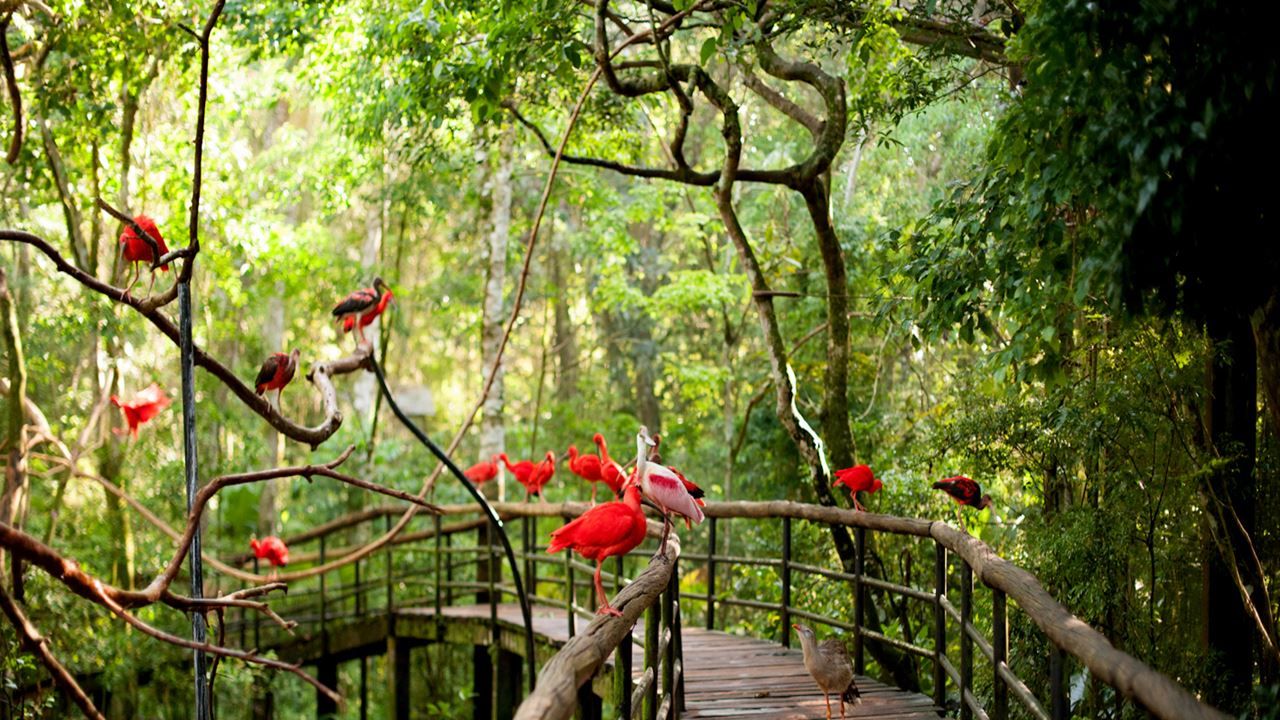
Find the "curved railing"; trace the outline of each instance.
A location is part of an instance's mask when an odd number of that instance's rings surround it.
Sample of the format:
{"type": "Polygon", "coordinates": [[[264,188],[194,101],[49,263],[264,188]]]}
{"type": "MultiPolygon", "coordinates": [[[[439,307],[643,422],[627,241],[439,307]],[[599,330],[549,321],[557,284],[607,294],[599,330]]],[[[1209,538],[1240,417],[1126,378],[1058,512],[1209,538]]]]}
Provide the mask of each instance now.
{"type": "MultiPolygon", "coordinates": [[[[606,581],[625,617],[595,619],[590,564],[565,554],[550,556],[542,549],[551,530],[588,507],[581,503],[496,503],[495,509],[524,532],[518,556],[534,603],[564,609],[570,641],[539,672],[537,688],[525,699],[517,718],[568,717],[580,703],[600,703],[590,684],[610,656],[616,657],[611,703],[619,716],[676,717],[682,701],[681,627],[693,606],[709,630],[745,624],[790,646],[792,621],[803,620],[849,633],[857,672],[865,673],[868,653],[889,648],[932,665],[926,689],[940,708],[951,708],[961,720],[1019,717],[1053,720],[1070,717],[1066,680],[1069,666],[1078,666],[1158,718],[1226,718],[1162,674],[1120,650],[1049,595],[1032,574],[998,556],[987,544],[944,523],[789,502],[710,502],[704,525],[666,549],[670,562],[646,562],[651,551],[638,551],[612,562],[606,581]],[[815,542],[802,553],[792,552],[797,522],[852,528],[857,552],[851,567],[830,570],[830,541],[815,542]],[[932,582],[918,583],[911,572],[898,583],[865,572],[875,544],[883,550],[891,544],[918,567],[931,568],[932,582]],[[727,529],[750,520],[755,534],[778,538],[776,554],[737,555],[721,550],[727,529]],[[756,573],[753,581],[779,588],[777,603],[739,595],[731,587],[744,569],[756,573]],[[632,689],[631,627],[646,612],[643,679],[632,689]],[[808,602],[820,595],[830,596],[848,583],[853,604],[848,613],[824,614],[808,602]],[[871,598],[898,601],[903,620],[888,627],[868,611],[871,598]],[[579,633],[574,617],[595,620],[579,633]],[[1010,627],[1017,627],[1018,647],[1010,647],[1010,627]]],[[[337,573],[291,587],[287,601],[272,603],[281,615],[301,622],[300,632],[324,635],[328,624],[410,606],[442,608],[460,602],[489,604],[496,634],[498,602],[514,598],[514,588],[502,580],[498,548],[483,541],[483,520],[474,506],[446,506],[444,516],[422,516],[383,551],[337,573]]],[[[399,510],[376,507],[293,538],[294,565],[317,564],[372,535],[399,510]]],[[[260,615],[227,624],[247,646],[267,647],[288,642],[281,629],[267,629],[260,615]]]]}

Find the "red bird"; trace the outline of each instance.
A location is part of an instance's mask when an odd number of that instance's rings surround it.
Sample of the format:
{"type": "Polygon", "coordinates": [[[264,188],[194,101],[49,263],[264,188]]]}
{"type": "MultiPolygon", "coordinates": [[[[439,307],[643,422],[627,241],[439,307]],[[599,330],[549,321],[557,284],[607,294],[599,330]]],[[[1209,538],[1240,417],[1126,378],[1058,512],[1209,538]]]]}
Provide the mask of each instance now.
{"type": "MultiPolygon", "coordinates": [[[[368,327],[376,318],[382,314],[386,307],[393,298],[393,294],[390,290],[386,290],[373,310],[359,317],[359,321],[361,328],[368,327]]],[[[354,328],[356,321],[355,317],[348,317],[343,320],[343,333],[349,332],[354,328]]]]}
{"type": "Polygon", "coordinates": [[[262,364],[255,381],[256,393],[261,396],[267,391],[276,389],[277,395],[276,407],[279,408],[282,391],[292,380],[297,370],[300,354],[300,349],[294,349],[290,354],[275,352],[262,364]]]}
{"type": "Polygon", "coordinates": [[[591,503],[595,505],[598,483],[604,481],[603,469],[601,458],[597,455],[586,454],[580,455],[575,445],[570,445],[568,449],[568,467],[572,473],[592,483],[591,503]]]}
{"type": "Polygon", "coordinates": [[[490,460],[479,462],[471,466],[464,471],[464,476],[474,484],[478,486],[497,477],[499,470],[497,462],[501,456],[495,454],[490,460]]]}
{"type": "Polygon", "coordinates": [[[623,500],[604,503],[591,508],[581,516],[552,533],[548,553],[554,553],[566,548],[575,550],[585,558],[597,561],[594,579],[599,601],[598,615],[605,613],[621,617],[621,612],[610,606],[601,581],[601,567],[604,560],[611,557],[624,555],[643,543],[646,533],[646,520],[640,505],[640,490],[633,484],[627,484],[623,500]]]}
{"type": "MultiPolygon", "coordinates": [[[[130,224],[126,224],[119,240],[122,247],[123,259],[134,264],[134,276],[124,290],[125,296],[138,280],[140,273],[139,263],[145,262],[151,265],[156,259],[151,246],[144,237],[140,236],[130,224]]],[[[137,215],[133,221],[155,240],[161,255],[168,253],[168,248],[154,220],[146,215],[137,215]]],[[[154,285],[155,277],[153,270],[148,295],[154,285]]],[[[160,271],[168,271],[168,263],[159,267],[160,271]]]]}
{"type": "MultiPolygon", "coordinates": [[[[980,510],[988,507],[993,503],[990,496],[982,493],[981,487],[976,481],[964,476],[956,476],[933,483],[932,488],[942,490],[952,497],[958,505],[967,505],[980,510]]],[[[960,521],[962,529],[966,530],[962,515],[960,521]]]]}
{"type": "Polygon", "coordinates": [[[537,496],[545,501],[541,494],[543,486],[550,480],[555,470],[555,457],[553,452],[548,451],[544,460],[536,464],[529,460],[523,460],[513,464],[509,460],[508,456],[504,453],[498,456],[503,462],[507,469],[526,490],[526,502],[529,496],[537,496]]]}
{"type": "Polygon", "coordinates": [[[836,479],[832,486],[845,485],[850,491],[855,506],[858,510],[866,511],[865,507],[858,501],[857,492],[874,493],[882,488],[882,481],[875,477],[872,470],[868,465],[863,464],[835,471],[836,479]]]}
{"type": "Polygon", "coordinates": [[[609,456],[607,445],[603,435],[596,432],[593,437],[593,441],[597,447],[601,463],[602,479],[616,495],[620,494],[627,478],[626,474],[622,467],[609,456]]]}
{"type": "MultiPolygon", "coordinates": [[[[139,427],[152,419],[160,412],[169,406],[172,401],[158,384],[154,383],[139,392],[130,400],[122,400],[116,395],[110,395],[111,402],[121,409],[128,426],[128,431],[136,440],[138,433],[139,427]]],[[[124,431],[117,429],[117,434],[124,434],[124,431]]]]}
{"type": "Polygon", "coordinates": [[[260,541],[251,538],[250,546],[256,558],[268,560],[273,569],[272,575],[274,575],[274,568],[287,565],[289,552],[287,547],[281,539],[275,536],[269,536],[260,541]]]}
{"type": "Polygon", "coordinates": [[[351,293],[332,310],[333,317],[344,325],[344,333],[347,329],[347,321],[350,320],[356,332],[358,344],[364,344],[363,327],[369,324],[385,308],[386,303],[382,301],[384,294],[390,295],[390,290],[381,277],[375,277],[372,287],[361,289],[351,293]],[[367,316],[369,322],[363,322],[367,316]]]}

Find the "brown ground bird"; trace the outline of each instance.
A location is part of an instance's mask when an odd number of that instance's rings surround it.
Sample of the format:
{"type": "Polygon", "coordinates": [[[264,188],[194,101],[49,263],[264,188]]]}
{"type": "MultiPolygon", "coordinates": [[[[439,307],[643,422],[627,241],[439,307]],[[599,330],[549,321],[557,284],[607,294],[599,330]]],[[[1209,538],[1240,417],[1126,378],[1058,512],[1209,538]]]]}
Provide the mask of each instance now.
{"type": "Polygon", "coordinates": [[[827,710],[827,719],[831,720],[830,693],[836,693],[840,700],[840,718],[845,719],[845,703],[856,704],[860,701],[860,693],[856,686],[852,664],[844,644],[838,639],[830,638],[820,643],[816,641],[814,631],[806,625],[794,623],[793,628],[798,632],[802,644],[805,666],[824,694],[827,710]]]}

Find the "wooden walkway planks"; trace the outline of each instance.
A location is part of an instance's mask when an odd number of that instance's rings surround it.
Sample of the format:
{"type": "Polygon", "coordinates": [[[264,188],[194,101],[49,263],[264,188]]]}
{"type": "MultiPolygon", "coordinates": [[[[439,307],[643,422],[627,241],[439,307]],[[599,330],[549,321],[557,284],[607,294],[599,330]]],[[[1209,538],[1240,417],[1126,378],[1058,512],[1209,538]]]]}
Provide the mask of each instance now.
{"type": "MultiPolygon", "coordinates": [[[[825,720],[826,712],[822,694],[804,667],[802,651],[759,639],[688,627],[683,630],[686,708],[681,716],[690,720],[740,718],[751,720],[825,720]]],[[[857,706],[846,705],[847,717],[874,720],[937,720],[939,712],[928,697],[900,690],[861,676],[857,680],[864,699],[857,706]]],[[[534,605],[533,612],[534,631],[549,644],[558,647],[568,641],[568,623],[563,609],[534,605]]],[[[488,621],[490,610],[488,605],[442,607],[444,617],[461,621],[488,621]]],[[[498,605],[499,623],[515,631],[524,625],[517,604],[506,603],[498,605]]],[[[639,624],[633,634],[635,641],[633,667],[638,678],[643,669],[643,630],[639,624]]],[[[396,613],[407,616],[426,617],[434,615],[432,608],[403,608],[396,613]]],[[[578,617],[576,629],[584,629],[589,621],[578,617]]],[[[838,701],[833,696],[833,717],[839,717],[838,701]]]]}

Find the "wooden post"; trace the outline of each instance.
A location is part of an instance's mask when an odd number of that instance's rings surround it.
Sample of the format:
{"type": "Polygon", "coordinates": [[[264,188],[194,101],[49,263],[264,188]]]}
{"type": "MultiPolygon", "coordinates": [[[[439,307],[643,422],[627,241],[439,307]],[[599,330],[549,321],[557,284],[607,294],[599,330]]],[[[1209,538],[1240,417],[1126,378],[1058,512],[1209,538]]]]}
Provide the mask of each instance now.
{"type": "Polygon", "coordinates": [[[477,645],[473,647],[473,720],[493,720],[493,670],[490,652],[488,646],[477,645]]]}
{"type": "MultiPolygon", "coordinates": [[[[260,623],[261,613],[254,613],[253,618],[253,633],[254,643],[253,647],[257,648],[261,648],[260,633],[260,623]]],[[[260,560],[256,556],[253,560],[253,570],[255,575],[260,574],[260,560]]]]}
{"type": "Polygon", "coordinates": [[[368,657],[363,655],[360,659],[359,686],[359,714],[360,720],[367,720],[368,714],[368,657]]]}
{"type": "MultiPolygon", "coordinates": [[[[566,549],[564,557],[565,577],[566,618],[569,639],[576,636],[576,615],[574,610],[575,596],[575,576],[572,561],[572,549],[566,549]]],[[[567,524],[569,515],[563,516],[567,524]]]]}
{"type": "Polygon", "coordinates": [[[455,579],[455,571],[454,556],[452,551],[453,539],[453,534],[449,534],[444,538],[445,544],[446,561],[445,570],[445,579],[450,585],[445,592],[445,604],[452,605],[454,594],[454,590],[452,584],[455,579]]]}
{"type": "MultiPolygon", "coordinates": [[[[436,545],[436,629],[439,630],[443,621],[444,605],[444,573],[441,569],[444,565],[444,552],[441,545],[442,539],[440,535],[440,516],[435,514],[433,522],[436,533],[436,545]]],[[[444,634],[437,631],[435,638],[439,639],[444,634]]]]}
{"type": "Polygon", "coordinates": [[[522,660],[519,655],[504,649],[499,649],[497,653],[496,692],[496,720],[508,720],[514,716],[515,711],[519,704],[522,676],[522,660]]]}
{"type": "Polygon", "coordinates": [[[633,661],[632,657],[633,649],[632,633],[628,632],[620,642],[615,653],[615,670],[614,687],[615,699],[614,703],[618,710],[619,717],[625,720],[630,720],[632,713],[631,699],[633,690],[633,682],[632,673],[633,661]]]}
{"type": "Polygon", "coordinates": [[[943,661],[947,648],[946,625],[946,615],[941,601],[946,595],[947,573],[947,551],[943,545],[935,542],[935,562],[934,639],[933,696],[934,704],[940,708],[945,708],[947,676],[943,666],[943,661]]]}
{"type": "Polygon", "coordinates": [[[994,698],[992,716],[992,720],[1008,720],[1008,702],[1009,688],[999,674],[1000,667],[1008,661],[1007,603],[1006,594],[1001,590],[993,589],[992,597],[993,617],[993,688],[994,698]]]}
{"type": "MultiPolygon", "coordinates": [[[[329,654],[327,626],[327,600],[326,591],[327,589],[326,578],[327,573],[321,573],[319,577],[320,591],[320,628],[322,652],[325,657],[329,654]]],[[[326,559],[326,535],[321,535],[319,539],[319,564],[324,566],[326,559]]]]}
{"type": "Polygon", "coordinates": [[[1065,692],[1064,671],[1064,659],[1061,649],[1050,641],[1050,648],[1050,712],[1053,720],[1065,720],[1071,716],[1065,692]]]}
{"type": "Polygon", "coordinates": [[[705,626],[707,630],[715,630],[715,624],[716,565],[715,555],[717,548],[717,518],[708,516],[707,520],[709,524],[708,533],[708,589],[707,593],[705,626]]]}
{"type": "Polygon", "coordinates": [[[664,698],[670,696],[672,700],[672,710],[674,710],[674,691],[675,677],[674,673],[675,655],[674,604],[678,586],[676,576],[674,572],[670,575],[667,587],[661,598],[661,626],[663,631],[671,634],[661,659],[662,667],[662,694],[664,698]]]}
{"type": "Polygon", "coordinates": [[[679,567],[678,560],[673,569],[673,579],[677,591],[675,596],[673,641],[675,647],[674,656],[680,666],[680,675],[676,678],[675,695],[673,699],[673,719],[678,720],[680,713],[686,709],[685,700],[685,686],[683,661],[682,622],[683,613],[680,605],[679,584],[679,567]]]}
{"type": "Polygon", "coordinates": [[[961,650],[961,673],[960,720],[970,720],[973,716],[972,710],[965,700],[965,695],[971,691],[973,678],[973,642],[969,632],[972,626],[972,593],[973,587],[972,568],[967,561],[962,560],[961,569],[961,626],[960,630],[961,650]]]}
{"type": "Polygon", "coordinates": [[[791,648],[791,630],[790,613],[791,591],[791,518],[784,516],[782,520],[782,554],[780,571],[781,575],[782,592],[780,607],[781,635],[783,647],[791,648]]]}
{"type": "Polygon", "coordinates": [[[854,647],[854,664],[855,672],[860,675],[865,674],[865,660],[863,642],[863,634],[865,622],[865,590],[862,582],[865,564],[866,529],[858,526],[855,530],[855,543],[856,549],[854,563],[854,601],[855,629],[853,641],[854,647]]]}
{"type": "Polygon", "coordinates": [[[645,632],[644,665],[645,670],[653,669],[654,673],[653,681],[649,685],[644,700],[645,720],[656,720],[658,711],[657,676],[658,657],[657,653],[660,635],[660,623],[658,603],[654,603],[647,609],[645,617],[645,632]]]}
{"type": "MultiPolygon", "coordinates": [[[[336,689],[338,685],[338,664],[326,658],[321,660],[317,667],[317,680],[327,687],[336,689]]],[[[338,709],[336,702],[317,689],[316,694],[316,717],[322,720],[336,717],[338,709]]]]}
{"type": "MultiPolygon", "coordinates": [[[[388,543],[385,548],[386,566],[386,588],[385,586],[386,599],[385,606],[387,615],[392,616],[394,609],[394,562],[393,558],[394,548],[394,543],[388,543]]],[[[389,532],[392,526],[391,515],[386,515],[384,523],[386,530],[389,532]]]]}
{"type": "Polygon", "coordinates": [[[407,641],[399,638],[392,634],[387,637],[387,650],[384,660],[387,685],[387,698],[388,720],[408,720],[410,716],[410,646],[407,641]]]}
{"type": "Polygon", "coordinates": [[[603,720],[603,710],[601,698],[595,694],[592,688],[592,683],[589,681],[578,688],[577,695],[578,705],[576,720],[603,720]]]}

